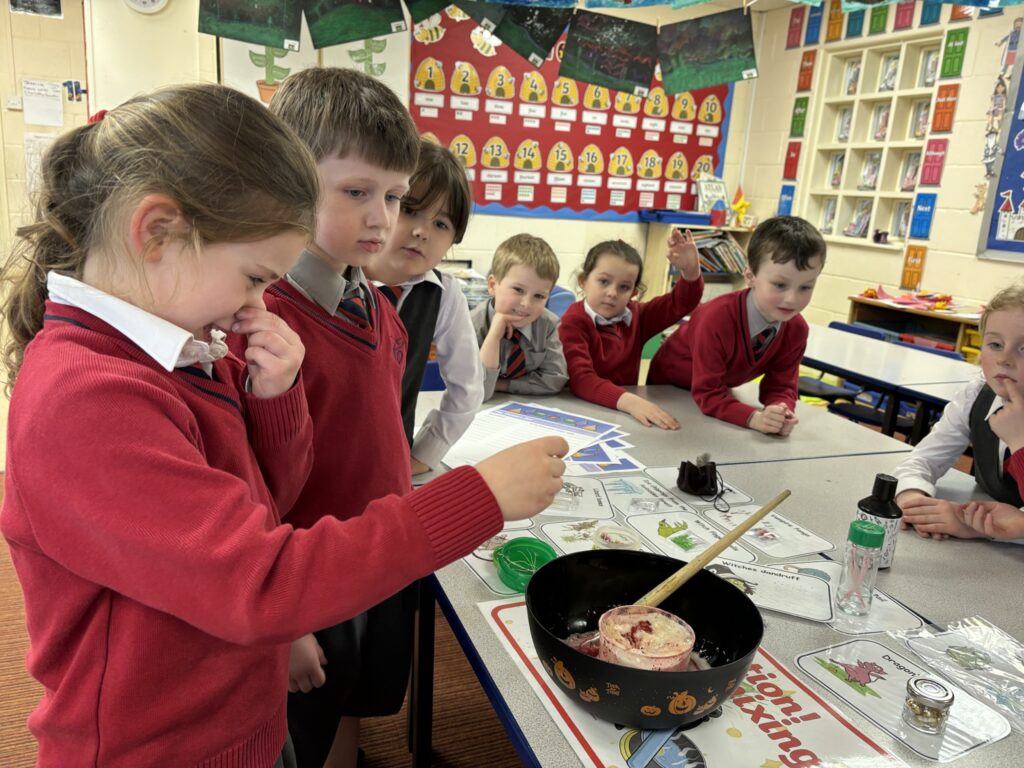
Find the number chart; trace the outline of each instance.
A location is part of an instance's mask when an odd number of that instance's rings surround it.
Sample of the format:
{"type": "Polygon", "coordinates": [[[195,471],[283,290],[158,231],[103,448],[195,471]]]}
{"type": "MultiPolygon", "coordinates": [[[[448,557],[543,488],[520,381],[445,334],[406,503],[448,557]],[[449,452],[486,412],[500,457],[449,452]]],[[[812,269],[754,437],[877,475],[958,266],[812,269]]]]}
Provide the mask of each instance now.
{"type": "Polygon", "coordinates": [[[725,85],[667,95],[657,76],[646,98],[558,76],[565,33],[538,69],[472,20],[450,7],[418,24],[412,35],[410,77],[410,110],[421,133],[450,148],[466,166],[479,212],[635,221],[639,209],[694,210],[697,177],[720,174],[726,143],[731,86],[725,85]]]}

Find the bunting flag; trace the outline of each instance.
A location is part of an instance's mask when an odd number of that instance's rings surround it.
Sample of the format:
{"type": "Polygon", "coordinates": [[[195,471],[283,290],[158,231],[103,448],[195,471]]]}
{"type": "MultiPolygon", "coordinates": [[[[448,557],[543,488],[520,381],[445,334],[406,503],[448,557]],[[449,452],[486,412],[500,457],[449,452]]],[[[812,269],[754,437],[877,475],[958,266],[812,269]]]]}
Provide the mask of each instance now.
{"type": "Polygon", "coordinates": [[[851,11],[869,9],[883,5],[894,4],[900,0],[842,0],[842,9],[845,14],[851,11]]]}
{"type": "Polygon", "coordinates": [[[740,9],[733,10],[663,26],[657,38],[657,48],[665,90],[669,93],[678,93],[757,77],[757,68],[752,33],[751,16],[740,9]]]}
{"type": "Polygon", "coordinates": [[[573,14],[559,74],[564,77],[640,96],[647,96],[654,75],[659,32],[651,25],[601,14],[580,11],[573,14]]]}

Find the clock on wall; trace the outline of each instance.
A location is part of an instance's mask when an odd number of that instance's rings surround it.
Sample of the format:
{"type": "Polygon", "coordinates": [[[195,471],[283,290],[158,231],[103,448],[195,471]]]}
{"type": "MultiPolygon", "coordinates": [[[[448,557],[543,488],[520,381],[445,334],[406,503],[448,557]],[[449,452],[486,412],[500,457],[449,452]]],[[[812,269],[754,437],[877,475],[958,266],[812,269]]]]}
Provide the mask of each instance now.
{"type": "Polygon", "coordinates": [[[123,0],[128,7],[135,11],[146,14],[151,14],[159,12],[168,4],[169,0],[123,0]]]}

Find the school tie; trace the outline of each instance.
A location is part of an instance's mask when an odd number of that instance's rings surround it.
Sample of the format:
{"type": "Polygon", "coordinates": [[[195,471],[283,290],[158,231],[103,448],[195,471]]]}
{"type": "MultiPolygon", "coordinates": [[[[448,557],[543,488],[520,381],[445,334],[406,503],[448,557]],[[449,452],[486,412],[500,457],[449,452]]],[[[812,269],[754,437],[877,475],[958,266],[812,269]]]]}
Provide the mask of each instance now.
{"type": "Polygon", "coordinates": [[[1003,467],[1003,473],[1006,474],[1008,473],[1008,465],[1012,455],[1012,451],[1008,447],[1004,450],[1003,461],[1002,465],[1003,467]]]}
{"type": "Polygon", "coordinates": [[[369,314],[365,302],[360,293],[349,297],[343,298],[339,304],[339,309],[361,328],[366,328],[370,326],[369,314]]]}
{"type": "Polygon", "coordinates": [[[759,358],[763,353],[771,341],[775,334],[775,327],[769,326],[756,335],[753,339],[752,344],[755,357],[759,358]]]}
{"type": "Polygon", "coordinates": [[[397,308],[397,304],[403,292],[403,287],[400,285],[381,285],[379,288],[380,292],[389,300],[391,304],[397,308]]]}
{"type": "Polygon", "coordinates": [[[526,365],[525,354],[522,348],[521,343],[522,333],[518,330],[513,330],[513,334],[509,340],[509,349],[506,358],[505,371],[500,378],[511,379],[516,379],[526,374],[526,365]]]}

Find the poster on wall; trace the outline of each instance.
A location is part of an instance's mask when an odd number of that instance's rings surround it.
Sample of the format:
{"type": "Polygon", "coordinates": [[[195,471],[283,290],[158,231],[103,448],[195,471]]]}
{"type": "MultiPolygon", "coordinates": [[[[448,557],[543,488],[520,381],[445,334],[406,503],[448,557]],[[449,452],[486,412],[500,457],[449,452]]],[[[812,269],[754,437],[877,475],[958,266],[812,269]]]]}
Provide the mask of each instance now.
{"type": "Polygon", "coordinates": [[[373,38],[407,29],[401,0],[374,0],[373,4],[358,0],[318,0],[304,3],[304,15],[309,28],[314,47],[318,49],[334,45],[373,38]]]}
{"type": "Polygon", "coordinates": [[[519,6],[510,6],[493,34],[507,46],[521,55],[536,67],[541,66],[566,28],[572,13],[570,9],[519,6]]]}
{"type": "Polygon", "coordinates": [[[740,9],[706,16],[663,26],[657,37],[658,60],[661,66],[665,89],[670,93],[680,93],[715,85],[756,78],[757,70],[752,31],[752,16],[740,9]]]}
{"type": "Polygon", "coordinates": [[[451,149],[466,165],[478,209],[490,213],[636,221],[638,209],[694,210],[697,176],[719,174],[725,149],[731,90],[725,85],[668,95],[657,73],[649,80],[647,97],[561,76],[558,69],[566,43],[564,32],[540,67],[536,67],[464,15],[447,8],[439,14],[430,36],[413,34],[410,58],[410,110],[420,131],[451,149]]]}
{"type": "Polygon", "coordinates": [[[32,15],[44,16],[50,18],[63,18],[61,0],[9,0],[9,8],[12,13],[20,13],[32,15]]]}
{"type": "Polygon", "coordinates": [[[222,3],[218,0],[200,0],[198,32],[228,39],[289,50],[298,50],[303,5],[295,0],[264,0],[259,3],[222,3]]]}
{"type": "Polygon", "coordinates": [[[308,27],[303,19],[297,39],[296,49],[290,50],[275,46],[255,44],[228,39],[221,39],[221,82],[267,104],[282,82],[289,74],[318,65],[317,53],[313,46],[308,27]]]}
{"type": "Polygon", "coordinates": [[[559,76],[640,96],[646,96],[653,78],[659,42],[657,28],[652,25],[595,13],[580,12],[573,14],[559,72],[559,76]]]}
{"type": "MultiPolygon", "coordinates": [[[[990,184],[987,212],[989,218],[982,250],[995,251],[1011,254],[1024,255],[1024,88],[1020,88],[1020,73],[1016,72],[1014,79],[1013,109],[1009,112],[1010,120],[1006,132],[1006,142],[1001,156],[1001,166],[990,184]]],[[[998,258],[997,253],[986,254],[998,258]]],[[[992,162],[1000,160],[997,155],[992,162]]]]}

